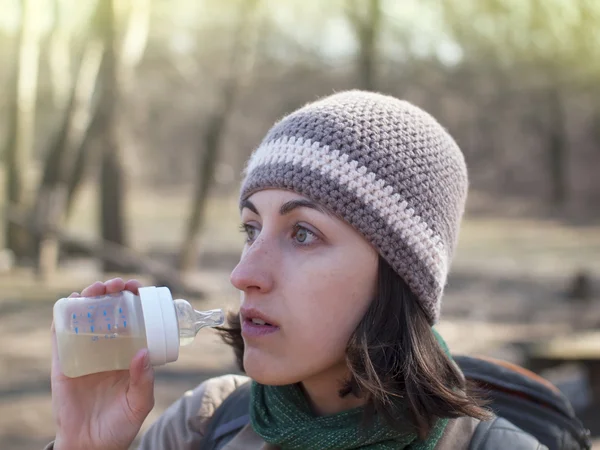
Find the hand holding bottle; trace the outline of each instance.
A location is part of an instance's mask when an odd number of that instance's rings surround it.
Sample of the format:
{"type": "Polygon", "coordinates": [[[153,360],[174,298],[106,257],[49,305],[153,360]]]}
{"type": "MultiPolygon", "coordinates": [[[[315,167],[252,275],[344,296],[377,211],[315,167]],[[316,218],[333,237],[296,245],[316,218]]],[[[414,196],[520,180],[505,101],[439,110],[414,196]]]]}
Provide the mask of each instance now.
{"type": "MultiPolygon", "coordinates": [[[[56,336],[53,323],[52,330],[52,372],[51,381],[53,410],[57,427],[57,432],[54,446],[55,450],[85,449],[90,450],[127,450],[135,438],[147,416],[154,406],[154,373],[147,350],[143,349],[138,352],[133,359],[128,370],[122,370],[97,373],[75,378],[66,377],[61,371],[58,356],[56,336]]],[[[83,290],[80,294],[74,293],[70,297],[94,297],[128,290],[137,295],[140,285],[139,281],[131,280],[126,283],[118,278],[103,283],[97,282],[83,290]]]]}

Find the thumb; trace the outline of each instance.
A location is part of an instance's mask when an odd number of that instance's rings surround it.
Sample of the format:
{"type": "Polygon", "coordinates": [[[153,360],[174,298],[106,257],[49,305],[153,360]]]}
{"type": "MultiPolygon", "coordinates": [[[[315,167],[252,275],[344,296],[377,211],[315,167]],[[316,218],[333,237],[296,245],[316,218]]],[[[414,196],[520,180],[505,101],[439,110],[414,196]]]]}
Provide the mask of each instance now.
{"type": "Polygon", "coordinates": [[[129,388],[127,394],[127,401],[134,417],[141,422],[143,422],[154,406],[154,370],[150,362],[150,357],[147,349],[143,349],[138,352],[133,359],[129,369],[130,373],[130,377],[129,388]]]}

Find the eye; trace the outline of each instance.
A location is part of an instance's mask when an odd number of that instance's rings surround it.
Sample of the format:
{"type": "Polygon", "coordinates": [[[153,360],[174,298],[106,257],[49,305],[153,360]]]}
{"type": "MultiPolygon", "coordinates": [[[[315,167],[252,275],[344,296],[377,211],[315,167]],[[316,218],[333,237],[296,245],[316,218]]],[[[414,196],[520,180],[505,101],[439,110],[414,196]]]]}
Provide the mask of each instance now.
{"type": "Polygon", "coordinates": [[[252,242],[258,237],[259,231],[257,228],[249,224],[243,224],[239,227],[241,232],[246,234],[246,242],[252,242]]]}
{"type": "Polygon", "coordinates": [[[315,241],[318,238],[317,235],[308,229],[300,225],[296,225],[292,234],[292,238],[295,240],[298,245],[309,245],[315,241]]]}

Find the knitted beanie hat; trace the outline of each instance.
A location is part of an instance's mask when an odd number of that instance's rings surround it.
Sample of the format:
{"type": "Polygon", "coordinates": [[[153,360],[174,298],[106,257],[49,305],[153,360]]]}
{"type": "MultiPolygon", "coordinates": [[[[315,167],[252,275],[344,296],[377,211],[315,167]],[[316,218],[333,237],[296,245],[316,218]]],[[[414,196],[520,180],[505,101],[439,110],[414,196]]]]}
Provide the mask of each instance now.
{"type": "Polygon", "coordinates": [[[431,324],[437,323],[440,313],[441,299],[451,259],[456,245],[461,218],[464,211],[468,185],[467,171],[463,155],[454,140],[432,116],[410,103],[382,94],[354,90],[334,94],[307,105],[285,117],[273,126],[248,162],[240,193],[242,202],[257,191],[272,188],[292,190],[317,202],[341,217],[361,233],[403,279],[418,298],[431,324]]]}

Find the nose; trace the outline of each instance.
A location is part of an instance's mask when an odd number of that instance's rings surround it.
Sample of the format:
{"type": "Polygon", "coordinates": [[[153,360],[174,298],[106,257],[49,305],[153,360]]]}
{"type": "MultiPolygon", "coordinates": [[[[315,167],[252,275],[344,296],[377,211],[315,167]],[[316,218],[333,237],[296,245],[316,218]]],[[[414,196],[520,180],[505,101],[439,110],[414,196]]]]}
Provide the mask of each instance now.
{"type": "Polygon", "coordinates": [[[265,293],[272,290],[274,282],[274,271],[277,266],[275,259],[275,250],[270,247],[266,239],[260,236],[257,240],[243,252],[239,262],[230,275],[230,281],[234,287],[241,291],[246,292],[257,291],[255,292],[265,293]]]}

